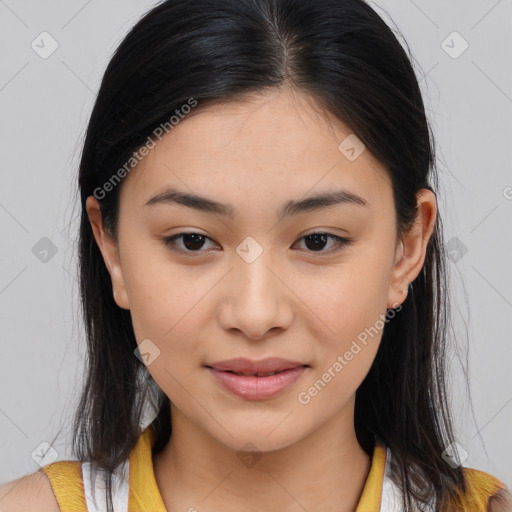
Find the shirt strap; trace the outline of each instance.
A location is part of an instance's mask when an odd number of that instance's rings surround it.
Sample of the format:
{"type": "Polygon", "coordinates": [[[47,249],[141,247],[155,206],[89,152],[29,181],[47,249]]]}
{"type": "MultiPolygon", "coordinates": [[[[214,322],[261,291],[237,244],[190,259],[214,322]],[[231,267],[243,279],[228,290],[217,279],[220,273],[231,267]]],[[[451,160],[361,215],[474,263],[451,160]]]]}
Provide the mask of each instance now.
{"type": "Polygon", "coordinates": [[[50,482],[53,493],[59,506],[60,512],[87,512],[87,509],[82,478],[81,465],[81,461],[57,461],[44,466],[39,470],[46,474],[50,482]]]}
{"type": "Polygon", "coordinates": [[[387,451],[385,446],[381,442],[377,440],[375,444],[374,448],[370,470],[357,507],[355,512],[380,512],[381,502],[387,455],[387,451]]]}

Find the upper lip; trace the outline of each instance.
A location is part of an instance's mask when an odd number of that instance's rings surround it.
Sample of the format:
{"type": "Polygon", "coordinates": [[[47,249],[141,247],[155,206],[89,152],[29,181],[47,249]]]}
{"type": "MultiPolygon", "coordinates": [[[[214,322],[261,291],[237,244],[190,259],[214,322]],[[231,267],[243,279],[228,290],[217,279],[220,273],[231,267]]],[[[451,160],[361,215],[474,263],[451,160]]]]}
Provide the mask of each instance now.
{"type": "Polygon", "coordinates": [[[245,358],[238,358],[220,361],[207,365],[217,370],[247,373],[266,373],[285,370],[301,366],[309,366],[304,363],[273,357],[257,361],[252,360],[245,358]]]}

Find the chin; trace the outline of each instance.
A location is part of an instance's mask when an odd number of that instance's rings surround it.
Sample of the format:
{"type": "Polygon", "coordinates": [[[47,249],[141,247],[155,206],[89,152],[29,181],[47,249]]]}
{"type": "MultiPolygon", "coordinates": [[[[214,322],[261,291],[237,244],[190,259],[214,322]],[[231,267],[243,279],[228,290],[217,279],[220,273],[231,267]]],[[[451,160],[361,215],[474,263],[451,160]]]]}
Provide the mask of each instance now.
{"type": "Polygon", "coordinates": [[[236,452],[247,451],[261,453],[275,451],[284,449],[303,439],[297,432],[296,425],[292,431],[283,426],[276,426],[280,423],[273,422],[273,427],[262,427],[255,422],[239,424],[233,421],[227,430],[233,435],[231,436],[221,428],[221,438],[216,435],[212,434],[219,442],[236,452]]]}

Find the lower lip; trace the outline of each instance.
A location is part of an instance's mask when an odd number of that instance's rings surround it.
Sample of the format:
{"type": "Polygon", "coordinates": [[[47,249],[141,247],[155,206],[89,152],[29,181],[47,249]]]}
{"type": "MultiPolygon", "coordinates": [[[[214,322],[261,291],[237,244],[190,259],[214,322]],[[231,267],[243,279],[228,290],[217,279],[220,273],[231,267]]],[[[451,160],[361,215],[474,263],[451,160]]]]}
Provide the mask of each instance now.
{"type": "Polygon", "coordinates": [[[208,367],[208,369],[211,373],[224,388],[235,395],[245,399],[258,400],[271,398],[277,395],[296,381],[306,370],[306,366],[301,366],[286,370],[271,376],[262,377],[254,376],[240,376],[229,372],[218,370],[208,367]]]}

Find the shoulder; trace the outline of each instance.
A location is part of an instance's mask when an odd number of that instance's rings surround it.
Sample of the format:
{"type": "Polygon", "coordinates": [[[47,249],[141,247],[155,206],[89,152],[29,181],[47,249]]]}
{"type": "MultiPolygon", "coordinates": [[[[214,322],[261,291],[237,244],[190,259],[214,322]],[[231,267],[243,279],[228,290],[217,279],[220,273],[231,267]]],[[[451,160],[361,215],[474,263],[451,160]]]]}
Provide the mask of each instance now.
{"type": "Polygon", "coordinates": [[[502,489],[496,494],[490,498],[488,512],[512,512],[512,495],[508,489],[502,489]]]}
{"type": "Polygon", "coordinates": [[[45,473],[40,470],[15,480],[1,485],[0,486],[0,512],[61,512],[52,490],[50,482],[45,473]]]}
{"type": "Polygon", "coordinates": [[[483,510],[490,512],[512,512],[512,497],[505,484],[495,477],[486,472],[470,468],[464,468],[464,474],[467,485],[467,497],[472,506],[479,506],[483,510]]]}

